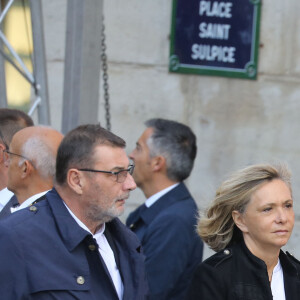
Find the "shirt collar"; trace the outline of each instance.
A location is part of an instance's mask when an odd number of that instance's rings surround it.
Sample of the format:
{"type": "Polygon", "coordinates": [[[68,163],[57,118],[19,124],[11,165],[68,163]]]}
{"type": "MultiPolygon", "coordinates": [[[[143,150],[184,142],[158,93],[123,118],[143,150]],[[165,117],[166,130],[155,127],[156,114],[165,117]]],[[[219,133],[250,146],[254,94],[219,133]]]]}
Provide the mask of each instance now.
{"type": "Polygon", "coordinates": [[[58,229],[66,246],[69,251],[73,251],[88,235],[90,235],[89,231],[82,229],[71,215],[66,206],[63,204],[64,202],[54,187],[50,192],[47,193],[46,198],[51,210],[58,229]]]}
{"type": "Polygon", "coordinates": [[[94,236],[99,236],[103,234],[105,229],[105,223],[97,230],[95,234],[93,234],[83,222],[78,218],[76,216],[67,205],[63,200],[63,202],[64,204],[70,214],[81,228],[87,231],[94,236]]]}
{"type": "Polygon", "coordinates": [[[46,194],[49,190],[45,190],[47,191],[44,191],[40,193],[36,194],[32,196],[27,199],[17,207],[14,211],[17,211],[26,207],[27,207],[36,200],[46,194]]]}
{"type": "Polygon", "coordinates": [[[273,273],[275,273],[282,270],[281,263],[280,264],[280,259],[278,259],[278,261],[276,265],[273,270],[273,273]]]}
{"type": "Polygon", "coordinates": [[[148,208],[152,205],[160,198],[171,190],[175,188],[175,187],[179,185],[179,183],[175,183],[177,184],[174,184],[162,190],[148,198],[145,202],[146,207],[148,207],[148,208]]]}
{"type": "Polygon", "coordinates": [[[3,189],[0,192],[0,211],[2,207],[4,207],[13,195],[13,193],[7,189],[7,187],[3,189]]]}

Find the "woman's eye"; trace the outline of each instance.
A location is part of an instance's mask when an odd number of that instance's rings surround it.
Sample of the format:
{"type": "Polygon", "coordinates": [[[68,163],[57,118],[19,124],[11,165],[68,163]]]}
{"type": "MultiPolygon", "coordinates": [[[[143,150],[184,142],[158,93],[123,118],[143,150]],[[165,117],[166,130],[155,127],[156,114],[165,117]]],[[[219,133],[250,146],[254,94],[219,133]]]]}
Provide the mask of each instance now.
{"type": "Polygon", "coordinates": [[[268,212],[273,208],[269,207],[266,207],[268,208],[264,208],[263,211],[264,212],[268,212]]]}
{"type": "Polygon", "coordinates": [[[286,208],[292,208],[293,206],[293,204],[289,203],[287,205],[286,203],[286,208]]]}

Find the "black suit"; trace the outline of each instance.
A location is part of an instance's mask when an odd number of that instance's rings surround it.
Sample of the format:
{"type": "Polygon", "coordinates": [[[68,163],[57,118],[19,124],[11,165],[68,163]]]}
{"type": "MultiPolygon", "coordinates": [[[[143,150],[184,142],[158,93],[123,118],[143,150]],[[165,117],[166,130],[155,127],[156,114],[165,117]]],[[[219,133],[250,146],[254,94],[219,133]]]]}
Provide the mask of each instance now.
{"type": "MultiPolygon", "coordinates": [[[[273,299],[267,271],[266,264],[251,253],[243,242],[242,242],[217,253],[212,256],[199,265],[195,273],[187,298],[187,300],[230,300],[234,299],[239,300],[271,300],[273,299]]],[[[284,284],[286,300],[299,300],[300,290],[300,263],[287,252],[280,251],[279,257],[283,272],[284,280],[284,284]]]]}

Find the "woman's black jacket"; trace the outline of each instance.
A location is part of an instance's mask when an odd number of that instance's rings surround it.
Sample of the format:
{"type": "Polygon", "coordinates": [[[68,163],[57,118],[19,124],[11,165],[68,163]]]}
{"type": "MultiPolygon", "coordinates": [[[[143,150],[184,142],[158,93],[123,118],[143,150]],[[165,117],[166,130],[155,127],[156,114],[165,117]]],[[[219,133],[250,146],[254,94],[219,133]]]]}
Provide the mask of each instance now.
{"type": "MultiPolygon", "coordinates": [[[[267,272],[267,268],[264,262],[251,253],[243,242],[235,245],[213,255],[198,266],[191,284],[188,296],[186,299],[191,300],[272,300],[273,298],[267,272]]],[[[291,254],[280,251],[280,262],[282,266],[284,277],[284,283],[286,300],[300,300],[300,262],[294,258],[291,254]]]]}

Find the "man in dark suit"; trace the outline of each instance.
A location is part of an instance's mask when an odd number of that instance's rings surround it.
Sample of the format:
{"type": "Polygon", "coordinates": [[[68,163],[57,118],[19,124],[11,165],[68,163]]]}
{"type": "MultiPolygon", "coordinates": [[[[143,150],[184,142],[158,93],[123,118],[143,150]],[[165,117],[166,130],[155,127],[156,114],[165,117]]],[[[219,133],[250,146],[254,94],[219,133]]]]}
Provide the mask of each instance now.
{"type": "Polygon", "coordinates": [[[194,230],[197,222],[197,206],[183,181],[189,176],[193,166],[197,151],[196,138],[189,127],[178,122],[162,119],[152,119],[144,123],[147,127],[137,142],[136,147],[130,155],[135,164],[134,178],[138,187],[140,187],[147,198],[146,202],[129,215],[126,224],[136,233],[142,244],[146,258],[146,272],[149,284],[150,294],[150,299],[161,300],[184,299],[191,279],[195,269],[202,259],[203,243],[194,230]]]}
{"type": "Polygon", "coordinates": [[[125,141],[112,133],[96,125],[82,125],[69,132],[62,141],[57,154],[55,187],[46,194],[46,199],[13,214],[0,223],[0,293],[2,299],[34,299],[43,300],[47,299],[116,300],[135,300],[145,299],[147,291],[144,269],[144,257],[141,252],[141,246],[136,236],[116,218],[123,213],[125,202],[131,190],[135,189],[136,185],[131,175],[133,170],[125,151],[125,141]]]}
{"type": "Polygon", "coordinates": [[[4,150],[6,163],[8,167],[8,179],[7,184],[8,190],[12,191],[14,195],[9,202],[5,205],[0,213],[0,220],[2,220],[16,211],[26,207],[38,200],[48,191],[53,188],[53,181],[55,173],[56,156],[58,147],[63,137],[61,133],[49,127],[43,126],[30,126],[20,130],[14,135],[10,144],[9,150],[4,150]]]}
{"type": "MultiPolygon", "coordinates": [[[[27,207],[41,197],[53,187],[53,182],[55,174],[55,170],[57,150],[63,137],[61,133],[51,127],[43,126],[32,126],[20,130],[14,135],[10,144],[9,150],[4,150],[6,157],[6,163],[8,167],[8,179],[7,186],[10,191],[12,191],[17,198],[19,206],[11,208],[11,212],[27,207]]],[[[0,220],[4,218],[5,211],[10,203],[8,203],[0,213],[0,220]]]]}
{"type": "MultiPolygon", "coordinates": [[[[15,109],[4,108],[0,108],[0,213],[10,200],[13,195],[13,193],[7,189],[7,177],[8,169],[5,163],[5,153],[4,151],[9,149],[10,143],[14,134],[23,128],[34,125],[32,118],[22,111],[15,109]]],[[[6,207],[7,212],[10,213],[10,207],[17,203],[15,196],[11,201],[10,205],[6,207]]]]}

